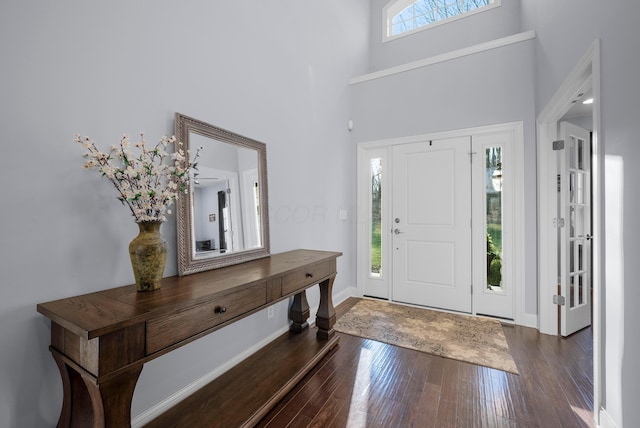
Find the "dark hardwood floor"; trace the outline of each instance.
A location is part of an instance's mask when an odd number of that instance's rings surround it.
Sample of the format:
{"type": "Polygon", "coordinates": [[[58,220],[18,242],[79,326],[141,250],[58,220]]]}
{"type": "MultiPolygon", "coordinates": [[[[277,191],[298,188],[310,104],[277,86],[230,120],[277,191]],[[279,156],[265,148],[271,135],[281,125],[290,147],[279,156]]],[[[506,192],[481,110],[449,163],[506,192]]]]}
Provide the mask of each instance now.
{"type": "MultiPolygon", "coordinates": [[[[257,426],[270,428],[293,427],[520,427],[593,427],[592,329],[586,329],[566,339],[539,334],[536,329],[504,325],[504,332],[521,375],[516,375],[338,333],[341,341],[257,426]]],[[[352,297],[336,308],[338,318],[359,300],[352,297]]]]}

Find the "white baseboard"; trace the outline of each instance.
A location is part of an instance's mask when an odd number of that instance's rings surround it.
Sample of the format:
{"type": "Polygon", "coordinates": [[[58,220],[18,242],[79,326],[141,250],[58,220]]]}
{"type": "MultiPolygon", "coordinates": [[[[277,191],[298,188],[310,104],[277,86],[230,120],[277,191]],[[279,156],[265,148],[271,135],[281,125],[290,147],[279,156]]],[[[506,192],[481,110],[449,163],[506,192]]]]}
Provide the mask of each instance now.
{"type": "Polygon", "coordinates": [[[532,314],[524,313],[519,321],[520,321],[519,325],[536,329],[538,329],[538,317],[536,314],[532,314]]]}
{"type": "Polygon", "coordinates": [[[607,409],[601,408],[599,414],[599,420],[600,422],[598,426],[601,428],[617,428],[617,426],[613,420],[608,414],[606,410],[607,409]]]}
{"type": "Polygon", "coordinates": [[[348,299],[348,298],[357,296],[357,288],[354,286],[350,287],[348,287],[333,297],[334,306],[336,306],[341,303],[348,299]]]}
{"type": "MultiPolygon", "coordinates": [[[[132,428],[138,428],[143,426],[159,416],[173,406],[209,383],[253,354],[289,330],[288,325],[279,329],[272,334],[216,368],[153,406],[132,418],[131,424],[132,428]]],[[[333,296],[334,306],[355,295],[356,291],[356,287],[350,287],[333,296]]],[[[310,312],[309,325],[315,324],[315,319],[317,312],[317,308],[313,308],[310,312]]]]}

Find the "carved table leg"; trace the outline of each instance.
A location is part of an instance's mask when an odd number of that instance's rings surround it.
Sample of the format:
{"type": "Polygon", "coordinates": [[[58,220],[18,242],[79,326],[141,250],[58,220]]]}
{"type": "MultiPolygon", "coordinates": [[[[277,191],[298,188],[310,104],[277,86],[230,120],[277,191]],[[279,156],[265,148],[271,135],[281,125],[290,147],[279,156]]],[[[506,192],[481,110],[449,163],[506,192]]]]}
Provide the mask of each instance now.
{"type": "Polygon", "coordinates": [[[290,327],[290,330],[296,332],[301,332],[307,328],[308,324],[307,320],[310,314],[310,310],[306,296],[306,291],[304,290],[294,296],[294,299],[289,311],[289,317],[293,322],[290,327]]]}
{"type": "Polygon", "coordinates": [[[64,393],[63,406],[57,427],[62,428],[82,427],[105,428],[113,428],[130,427],[131,421],[131,403],[135,386],[144,365],[133,366],[99,383],[96,377],[70,361],[63,355],[52,349],[53,356],[61,373],[64,393]]]}
{"type": "Polygon", "coordinates": [[[318,339],[328,339],[335,334],[333,327],[336,320],[336,315],[332,300],[332,290],[335,276],[333,276],[319,284],[320,290],[320,299],[319,306],[316,318],[316,326],[318,327],[317,336],[318,339]]]}

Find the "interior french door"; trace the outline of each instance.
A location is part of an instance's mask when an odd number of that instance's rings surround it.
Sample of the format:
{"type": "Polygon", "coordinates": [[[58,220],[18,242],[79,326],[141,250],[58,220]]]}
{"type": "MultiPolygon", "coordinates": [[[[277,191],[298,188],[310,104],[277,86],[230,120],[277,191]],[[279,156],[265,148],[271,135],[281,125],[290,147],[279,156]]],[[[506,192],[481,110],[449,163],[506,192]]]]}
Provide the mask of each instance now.
{"type": "Polygon", "coordinates": [[[470,159],[471,137],[468,136],[398,145],[392,148],[392,171],[393,191],[392,216],[393,300],[403,302],[470,313],[472,309],[471,286],[471,164],[470,159]]]}
{"type": "Polygon", "coordinates": [[[564,148],[559,151],[559,220],[559,249],[560,267],[559,278],[561,301],[561,313],[560,328],[562,336],[567,336],[591,324],[591,154],[590,135],[588,131],[567,122],[562,122],[559,127],[564,143],[564,148]]]}

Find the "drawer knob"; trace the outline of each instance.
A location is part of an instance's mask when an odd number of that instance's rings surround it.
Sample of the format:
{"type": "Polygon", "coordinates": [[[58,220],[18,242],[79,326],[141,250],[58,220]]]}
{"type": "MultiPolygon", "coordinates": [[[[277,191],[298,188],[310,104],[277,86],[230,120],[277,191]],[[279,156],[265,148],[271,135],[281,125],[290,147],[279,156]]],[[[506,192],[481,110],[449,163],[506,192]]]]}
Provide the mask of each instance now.
{"type": "Polygon", "coordinates": [[[306,277],[309,278],[313,278],[314,274],[313,276],[313,273],[306,273],[306,277]]]}
{"type": "Polygon", "coordinates": [[[220,306],[215,308],[214,312],[217,313],[223,314],[224,313],[227,311],[227,308],[223,306],[220,306]]]}

